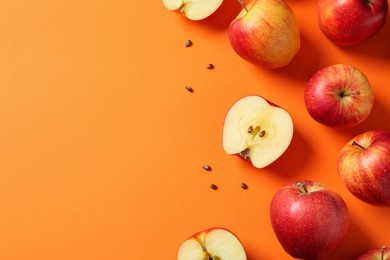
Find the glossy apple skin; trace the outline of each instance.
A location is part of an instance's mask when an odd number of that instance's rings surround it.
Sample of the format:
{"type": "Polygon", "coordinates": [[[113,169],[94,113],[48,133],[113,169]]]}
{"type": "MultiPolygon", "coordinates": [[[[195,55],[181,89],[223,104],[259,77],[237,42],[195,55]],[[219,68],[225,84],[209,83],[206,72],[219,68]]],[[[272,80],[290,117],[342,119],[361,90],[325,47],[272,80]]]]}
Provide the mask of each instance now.
{"type": "Polygon", "coordinates": [[[340,178],[351,193],[361,200],[368,203],[379,206],[390,206],[390,131],[386,130],[371,130],[357,136],[351,140],[341,149],[337,166],[340,178]],[[358,146],[352,142],[360,144],[364,149],[358,146]]]}
{"type": "Polygon", "coordinates": [[[290,6],[282,0],[255,0],[246,6],[248,13],[244,8],[231,23],[228,30],[228,34],[231,45],[237,54],[247,61],[268,69],[275,69],[288,65],[293,58],[298,52],[300,48],[300,37],[299,26],[294,13],[290,6]]]}
{"type": "Polygon", "coordinates": [[[373,106],[374,100],[373,92],[370,84],[366,76],[359,70],[347,64],[336,64],[321,69],[312,76],[308,83],[304,93],[304,100],[307,110],[312,118],[318,122],[327,126],[337,128],[348,128],[356,126],[365,120],[371,112],[373,106]]]}
{"type": "Polygon", "coordinates": [[[311,259],[319,259],[328,256],[336,250],[343,240],[348,229],[349,221],[349,215],[347,206],[341,197],[336,193],[327,189],[323,185],[310,181],[301,181],[307,187],[308,193],[303,192],[298,183],[286,185],[276,192],[271,202],[270,211],[271,222],[275,235],[286,252],[294,258],[311,259]],[[315,187],[323,188],[314,192],[315,187]]]}
{"type": "MultiPolygon", "coordinates": [[[[376,248],[368,251],[362,255],[357,258],[357,260],[381,260],[382,254],[382,249],[380,248],[376,248]]],[[[390,260],[390,248],[385,248],[384,251],[384,255],[383,260],[390,260]]]]}
{"type": "Polygon", "coordinates": [[[321,30],[331,41],[338,45],[345,46],[349,46],[356,45],[374,36],[384,25],[388,14],[388,4],[387,0],[319,0],[317,10],[318,23],[321,30]]]}

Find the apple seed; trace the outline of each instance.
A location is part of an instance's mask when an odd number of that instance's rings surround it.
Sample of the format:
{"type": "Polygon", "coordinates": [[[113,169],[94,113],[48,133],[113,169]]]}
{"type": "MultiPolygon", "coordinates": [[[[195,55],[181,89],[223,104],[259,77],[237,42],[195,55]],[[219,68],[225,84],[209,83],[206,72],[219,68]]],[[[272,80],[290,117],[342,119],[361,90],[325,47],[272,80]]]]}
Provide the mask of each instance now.
{"type": "Polygon", "coordinates": [[[240,186],[241,188],[246,190],[247,188],[248,190],[248,187],[246,183],[241,183],[240,186]]]}
{"type": "Polygon", "coordinates": [[[214,184],[211,184],[210,187],[211,189],[216,190],[218,189],[218,186],[214,184]]]}
{"type": "Polygon", "coordinates": [[[207,69],[211,69],[210,70],[214,69],[214,65],[212,64],[208,64],[207,69]]]}
{"type": "Polygon", "coordinates": [[[195,91],[193,90],[192,87],[189,86],[185,86],[186,90],[192,93],[193,92],[195,91]]]}
{"type": "Polygon", "coordinates": [[[193,42],[191,40],[187,40],[185,44],[186,47],[189,47],[193,45],[193,42]]]}
{"type": "Polygon", "coordinates": [[[251,126],[250,126],[247,131],[249,133],[251,133],[253,131],[253,127],[251,126]]]}
{"type": "Polygon", "coordinates": [[[263,137],[265,134],[265,130],[263,130],[259,133],[259,137],[263,137]]]}
{"type": "Polygon", "coordinates": [[[212,169],[210,165],[204,165],[202,168],[207,171],[211,171],[212,169]]]}

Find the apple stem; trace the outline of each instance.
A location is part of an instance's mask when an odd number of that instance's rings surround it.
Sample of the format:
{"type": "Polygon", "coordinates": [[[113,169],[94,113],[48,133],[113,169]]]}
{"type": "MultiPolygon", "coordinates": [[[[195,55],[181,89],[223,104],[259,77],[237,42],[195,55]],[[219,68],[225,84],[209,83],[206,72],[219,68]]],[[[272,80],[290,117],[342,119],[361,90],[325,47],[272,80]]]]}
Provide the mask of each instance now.
{"type": "Polygon", "coordinates": [[[247,10],[246,6],[242,0],[237,0],[240,4],[245,10],[247,12],[248,12],[248,8],[247,10]]]}
{"type": "Polygon", "coordinates": [[[353,141],[352,144],[354,146],[356,146],[362,149],[363,150],[367,149],[366,148],[360,144],[355,141],[353,141]]]}
{"type": "Polygon", "coordinates": [[[301,188],[301,192],[304,193],[308,193],[307,189],[304,183],[302,182],[298,182],[297,185],[301,188]]]}
{"type": "Polygon", "coordinates": [[[360,95],[360,91],[356,91],[356,92],[347,93],[343,92],[340,93],[340,97],[351,96],[360,95]]]}
{"type": "Polygon", "coordinates": [[[386,248],[386,246],[382,245],[381,250],[381,260],[384,260],[384,255],[386,248]]]}

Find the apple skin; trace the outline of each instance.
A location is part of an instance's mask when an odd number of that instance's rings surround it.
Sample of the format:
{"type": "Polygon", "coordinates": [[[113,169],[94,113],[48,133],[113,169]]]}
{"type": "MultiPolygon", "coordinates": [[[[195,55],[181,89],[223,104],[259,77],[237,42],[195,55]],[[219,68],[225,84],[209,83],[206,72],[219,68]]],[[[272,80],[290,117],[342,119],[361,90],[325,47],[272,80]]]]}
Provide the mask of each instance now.
{"type": "Polygon", "coordinates": [[[361,71],[354,67],[346,64],[335,64],[318,70],[310,79],[304,93],[304,100],[307,110],[312,118],[323,125],[336,128],[351,128],[363,122],[370,115],[374,101],[374,97],[371,85],[367,78],[361,71]]]}
{"type": "Polygon", "coordinates": [[[390,260],[390,248],[386,248],[385,246],[382,246],[382,248],[376,248],[369,250],[357,258],[357,260],[390,260]],[[383,259],[382,257],[383,254],[383,259]]]}
{"type": "Polygon", "coordinates": [[[277,191],[272,199],[270,207],[270,215],[272,227],[277,238],[284,249],[288,254],[295,258],[310,259],[320,259],[329,255],[335,251],[344,239],[349,225],[349,216],[348,209],[343,199],[336,193],[328,189],[324,185],[308,180],[303,181],[286,185],[277,191]]]}
{"type": "Polygon", "coordinates": [[[300,37],[299,26],[295,14],[289,5],[282,0],[254,0],[245,7],[231,23],[228,30],[228,34],[231,45],[237,54],[247,61],[268,69],[275,69],[288,65],[295,55],[299,52],[300,46],[300,37]]]}
{"type": "Polygon", "coordinates": [[[387,0],[319,0],[317,10],[318,23],[321,30],[331,41],[340,46],[349,46],[356,45],[374,36],[384,25],[388,14],[388,4],[387,0]]]}
{"type": "Polygon", "coordinates": [[[370,204],[380,206],[390,206],[390,131],[386,130],[370,130],[353,138],[341,149],[338,160],[337,167],[339,175],[347,188],[352,194],[361,200],[370,204]]]}

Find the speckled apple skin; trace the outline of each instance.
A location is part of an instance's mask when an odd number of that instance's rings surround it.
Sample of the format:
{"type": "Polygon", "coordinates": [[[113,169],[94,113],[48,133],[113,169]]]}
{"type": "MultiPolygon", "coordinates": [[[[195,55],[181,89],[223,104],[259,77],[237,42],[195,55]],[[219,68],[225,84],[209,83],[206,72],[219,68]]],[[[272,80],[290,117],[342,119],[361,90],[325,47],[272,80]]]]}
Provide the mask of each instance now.
{"type": "Polygon", "coordinates": [[[357,136],[352,139],[341,149],[338,161],[338,172],[343,182],[351,193],[361,200],[370,204],[381,206],[390,206],[390,131],[386,130],[371,130],[357,136]],[[355,142],[366,148],[365,150],[351,143],[355,142]]]}
{"type": "Polygon", "coordinates": [[[304,93],[304,101],[308,112],[313,119],[320,123],[329,127],[340,128],[351,128],[363,122],[371,113],[374,102],[374,97],[372,88],[368,79],[361,71],[347,64],[335,64],[321,69],[314,74],[310,79],[304,93]],[[354,93],[359,92],[359,95],[355,95],[342,98],[339,96],[341,92],[348,93],[354,93]]]}
{"type": "MultiPolygon", "coordinates": [[[[349,221],[349,216],[348,209],[343,199],[335,192],[325,189],[309,193],[300,193],[296,184],[291,184],[283,187],[275,193],[270,206],[270,212],[271,222],[275,235],[286,252],[294,258],[307,259],[320,259],[329,255],[337,249],[343,240],[348,229],[349,221]]],[[[312,185],[313,181],[303,181],[306,186],[312,185]]]]}
{"type": "Polygon", "coordinates": [[[300,50],[300,34],[298,22],[294,13],[290,6],[282,0],[254,0],[246,6],[247,12],[244,8],[231,23],[228,30],[228,34],[230,42],[233,48],[238,55],[247,61],[267,69],[275,69],[287,66],[300,50]]]}
{"type": "Polygon", "coordinates": [[[387,0],[319,0],[318,2],[317,13],[318,23],[321,30],[331,41],[338,45],[345,46],[349,46],[356,45],[374,36],[384,26],[388,13],[388,4],[387,0]]]}

